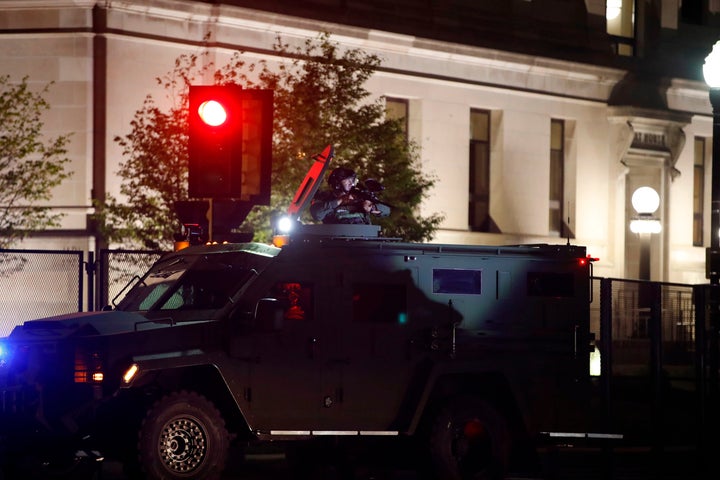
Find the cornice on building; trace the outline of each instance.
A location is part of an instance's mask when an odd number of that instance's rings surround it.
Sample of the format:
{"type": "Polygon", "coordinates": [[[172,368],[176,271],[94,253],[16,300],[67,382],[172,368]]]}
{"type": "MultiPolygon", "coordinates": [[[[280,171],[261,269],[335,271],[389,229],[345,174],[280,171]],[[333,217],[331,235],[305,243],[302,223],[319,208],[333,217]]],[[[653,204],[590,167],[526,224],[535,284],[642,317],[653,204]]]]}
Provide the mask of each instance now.
{"type": "MultiPolygon", "coordinates": [[[[317,21],[241,7],[175,0],[109,0],[104,2],[94,2],[103,17],[102,25],[93,26],[96,33],[140,37],[169,42],[261,53],[272,56],[272,46],[278,36],[292,45],[300,46],[306,39],[315,37],[321,31],[331,32],[333,38],[349,48],[361,48],[380,56],[383,60],[380,70],[393,74],[417,76],[480,86],[494,87],[601,102],[605,101],[614,85],[624,74],[624,70],[574,62],[382,31],[317,21]]],[[[93,1],[74,5],[39,0],[31,3],[36,9],[42,6],[59,8],[68,16],[67,10],[89,9],[93,1]]],[[[25,25],[28,30],[41,26],[47,31],[47,25],[40,14],[35,25],[30,14],[25,25]]],[[[88,29],[88,25],[77,23],[76,28],[88,29]]]]}
{"type": "Polygon", "coordinates": [[[45,10],[58,8],[58,9],[71,7],[86,8],[91,8],[97,4],[104,3],[106,2],[95,0],[2,0],[0,6],[0,10],[27,9],[36,9],[40,8],[45,10]]]}
{"type": "Polygon", "coordinates": [[[709,87],[703,82],[680,79],[671,79],[670,84],[667,90],[667,96],[668,108],[674,111],[678,111],[703,115],[710,117],[712,116],[712,108],[709,99],[709,87]]]}
{"type": "MultiPolygon", "coordinates": [[[[179,0],[116,0],[94,1],[32,0],[19,1],[11,0],[0,3],[0,33],[28,34],[77,31],[145,38],[160,41],[274,55],[272,47],[278,37],[292,45],[301,46],[306,39],[315,37],[320,32],[331,32],[333,38],[348,48],[361,48],[382,58],[380,71],[392,74],[416,76],[477,86],[499,88],[597,102],[613,102],[618,90],[617,86],[631,70],[594,63],[592,57],[583,62],[480,46],[319,20],[241,6],[252,2],[210,2],[179,0]],[[22,17],[21,24],[12,23],[22,17]]],[[[673,80],[672,86],[666,88],[667,100],[660,98],[659,103],[667,103],[668,108],[705,114],[709,112],[705,85],[694,81],[673,80]]],[[[631,102],[640,97],[631,95],[620,102],[631,102]]]]}

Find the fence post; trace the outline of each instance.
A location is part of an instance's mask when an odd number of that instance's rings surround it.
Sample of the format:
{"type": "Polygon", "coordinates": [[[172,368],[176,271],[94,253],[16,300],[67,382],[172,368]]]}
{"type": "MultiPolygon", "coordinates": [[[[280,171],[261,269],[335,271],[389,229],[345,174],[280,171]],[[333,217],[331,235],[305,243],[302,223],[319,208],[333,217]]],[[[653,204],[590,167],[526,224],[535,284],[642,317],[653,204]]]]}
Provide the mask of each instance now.
{"type": "MultiPolygon", "coordinates": [[[[600,278],[600,326],[601,370],[600,383],[602,400],[604,409],[603,414],[603,421],[606,431],[610,432],[614,431],[614,420],[612,414],[612,376],[613,354],[612,341],[613,337],[612,318],[612,280],[607,278],[600,278]]],[[[604,443],[602,450],[603,463],[604,467],[602,478],[607,479],[613,479],[613,466],[614,462],[612,449],[609,443],[604,443]]]]}
{"type": "Polygon", "coordinates": [[[95,310],[94,297],[95,280],[95,276],[96,266],[94,256],[94,252],[90,251],[88,253],[88,260],[85,266],[87,277],[87,310],[91,311],[95,310]]]}
{"type": "Polygon", "coordinates": [[[697,451],[699,456],[698,460],[703,470],[708,458],[708,435],[711,430],[708,428],[707,407],[706,362],[706,317],[707,313],[706,298],[706,289],[709,285],[694,285],[693,292],[695,311],[694,326],[695,354],[695,370],[697,413],[697,423],[698,427],[697,436],[697,451]]]}
{"type": "Polygon", "coordinates": [[[611,383],[612,375],[612,340],[613,336],[612,327],[612,283],[611,279],[605,278],[600,278],[600,321],[601,373],[600,381],[604,407],[605,424],[611,429],[613,425],[612,413],[612,401],[611,397],[612,393],[611,383]]]}
{"type": "Polygon", "coordinates": [[[649,330],[651,342],[650,360],[653,391],[653,432],[652,453],[655,478],[660,478],[663,460],[661,455],[664,448],[664,395],[663,366],[662,303],[662,292],[661,285],[657,282],[653,282],[648,285],[651,293],[650,314],[650,325],[649,330]]]}
{"type": "Polygon", "coordinates": [[[110,250],[106,249],[100,250],[99,268],[96,291],[97,293],[97,300],[102,308],[110,303],[108,292],[109,272],[109,254],[110,250]]]}
{"type": "Polygon", "coordinates": [[[704,465],[708,478],[717,478],[720,468],[717,462],[717,450],[720,443],[717,432],[720,427],[720,414],[718,404],[720,398],[720,284],[711,282],[706,288],[704,326],[703,335],[705,336],[703,345],[705,360],[703,380],[705,384],[705,411],[707,423],[705,440],[704,465]]]}

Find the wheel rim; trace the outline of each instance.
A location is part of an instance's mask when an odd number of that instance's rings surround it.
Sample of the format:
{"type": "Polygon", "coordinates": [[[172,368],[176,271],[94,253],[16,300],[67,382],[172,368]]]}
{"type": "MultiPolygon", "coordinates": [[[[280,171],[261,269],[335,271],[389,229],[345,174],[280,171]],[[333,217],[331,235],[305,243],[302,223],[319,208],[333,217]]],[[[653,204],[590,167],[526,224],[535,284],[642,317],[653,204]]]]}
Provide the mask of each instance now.
{"type": "Polygon", "coordinates": [[[453,434],[452,447],[452,453],[457,463],[459,472],[463,478],[471,477],[486,470],[489,462],[492,457],[492,442],[489,433],[485,424],[477,418],[474,418],[458,424],[453,434]]]}
{"type": "Polygon", "coordinates": [[[168,470],[178,473],[189,473],[196,469],[203,461],[207,452],[207,436],[200,423],[191,418],[182,417],[174,419],[167,423],[161,431],[158,448],[161,460],[168,470]]]}

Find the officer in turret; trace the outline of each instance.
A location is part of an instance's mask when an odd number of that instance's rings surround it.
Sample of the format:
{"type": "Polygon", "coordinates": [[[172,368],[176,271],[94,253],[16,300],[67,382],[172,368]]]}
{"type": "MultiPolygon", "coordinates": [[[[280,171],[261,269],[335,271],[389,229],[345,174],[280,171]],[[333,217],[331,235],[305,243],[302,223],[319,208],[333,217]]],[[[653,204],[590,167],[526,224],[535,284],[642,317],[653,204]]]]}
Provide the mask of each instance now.
{"type": "Polygon", "coordinates": [[[390,206],[378,201],[373,197],[369,198],[356,188],[357,176],[353,170],[344,167],[340,167],[333,170],[327,179],[331,189],[318,192],[312,202],[310,208],[311,214],[315,220],[328,224],[372,224],[371,216],[384,217],[390,215],[390,206]]]}

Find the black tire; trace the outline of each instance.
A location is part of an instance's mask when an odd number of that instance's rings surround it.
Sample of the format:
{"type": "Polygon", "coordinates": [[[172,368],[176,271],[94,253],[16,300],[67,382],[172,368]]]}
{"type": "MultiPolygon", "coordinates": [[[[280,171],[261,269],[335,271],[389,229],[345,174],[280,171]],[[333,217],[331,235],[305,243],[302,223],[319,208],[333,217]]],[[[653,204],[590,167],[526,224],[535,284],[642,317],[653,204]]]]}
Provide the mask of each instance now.
{"type": "Polygon", "coordinates": [[[434,472],[438,479],[447,480],[492,479],[500,479],[504,477],[508,467],[511,445],[511,436],[507,421],[492,405],[482,398],[474,396],[466,396],[454,399],[446,404],[440,411],[433,424],[430,436],[430,451],[434,472]]]}
{"type": "Polygon", "coordinates": [[[224,469],[228,454],[229,444],[229,437],[223,418],[213,403],[195,392],[182,391],[170,394],[157,401],[147,414],[140,427],[138,447],[138,457],[140,465],[147,478],[151,480],[202,479],[218,479],[224,469]]]}

